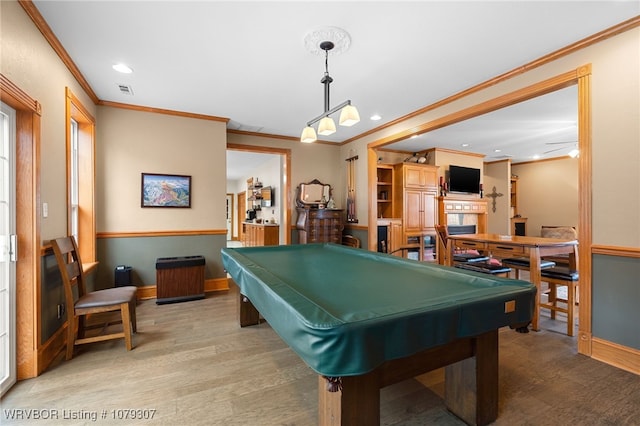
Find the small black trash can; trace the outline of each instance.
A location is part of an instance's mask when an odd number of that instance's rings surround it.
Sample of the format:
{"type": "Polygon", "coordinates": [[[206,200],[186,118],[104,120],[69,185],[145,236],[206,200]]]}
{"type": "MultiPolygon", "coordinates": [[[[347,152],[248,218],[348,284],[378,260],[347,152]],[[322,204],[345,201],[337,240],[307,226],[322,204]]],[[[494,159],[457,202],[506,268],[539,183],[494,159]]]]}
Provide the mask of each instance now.
{"type": "Polygon", "coordinates": [[[132,285],[131,274],[132,268],[131,266],[117,265],[114,271],[115,281],[115,287],[129,286],[132,285]]]}

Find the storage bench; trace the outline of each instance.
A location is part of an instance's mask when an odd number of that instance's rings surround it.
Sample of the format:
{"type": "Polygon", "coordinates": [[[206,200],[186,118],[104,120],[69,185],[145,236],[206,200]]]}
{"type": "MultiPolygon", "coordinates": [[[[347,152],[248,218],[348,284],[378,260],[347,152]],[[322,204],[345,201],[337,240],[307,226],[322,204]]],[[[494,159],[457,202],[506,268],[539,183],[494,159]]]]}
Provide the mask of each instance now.
{"type": "Polygon", "coordinates": [[[156,280],[157,304],[173,303],[201,299],[205,297],[204,288],[204,278],[205,260],[203,256],[185,256],[181,257],[168,257],[156,259],[156,280]]]}

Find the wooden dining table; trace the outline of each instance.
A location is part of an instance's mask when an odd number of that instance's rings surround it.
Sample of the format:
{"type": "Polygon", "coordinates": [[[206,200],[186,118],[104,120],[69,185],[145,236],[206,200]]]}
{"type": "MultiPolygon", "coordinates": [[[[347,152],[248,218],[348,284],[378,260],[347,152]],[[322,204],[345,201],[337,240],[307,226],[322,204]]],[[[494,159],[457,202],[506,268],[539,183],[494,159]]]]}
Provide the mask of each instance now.
{"type": "Polygon", "coordinates": [[[563,239],[493,234],[461,234],[459,235],[449,235],[447,265],[453,266],[453,254],[456,249],[478,250],[478,251],[499,259],[518,257],[529,258],[530,282],[537,287],[535,308],[532,323],[532,330],[539,331],[539,310],[541,294],[541,257],[568,254],[569,268],[578,271],[578,241],[563,239]]]}

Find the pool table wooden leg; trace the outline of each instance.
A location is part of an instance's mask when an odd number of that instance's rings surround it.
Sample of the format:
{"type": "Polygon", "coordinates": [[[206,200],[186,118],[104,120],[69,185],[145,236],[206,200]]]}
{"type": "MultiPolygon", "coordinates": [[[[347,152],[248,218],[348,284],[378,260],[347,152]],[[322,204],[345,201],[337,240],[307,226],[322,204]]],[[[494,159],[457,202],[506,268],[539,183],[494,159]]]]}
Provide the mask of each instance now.
{"type": "Polygon", "coordinates": [[[450,411],[470,425],[486,425],[496,420],[498,412],[498,335],[497,330],[477,337],[475,345],[475,356],[455,363],[445,367],[445,403],[450,411]]]}
{"type": "Polygon", "coordinates": [[[380,421],[380,386],[378,373],[374,369],[374,372],[358,376],[342,377],[342,388],[336,392],[327,391],[327,380],[320,374],[318,381],[319,425],[324,426],[330,425],[334,426],[379,425],[380,421]]]}
{"type": "Polygon", "coordinates": [[[258,311],[247,297],[241,294],[239,294],[237,305],[237,309],[239,321],[241,327],[245,327],[260,324],[260,315],[258,311]]]}

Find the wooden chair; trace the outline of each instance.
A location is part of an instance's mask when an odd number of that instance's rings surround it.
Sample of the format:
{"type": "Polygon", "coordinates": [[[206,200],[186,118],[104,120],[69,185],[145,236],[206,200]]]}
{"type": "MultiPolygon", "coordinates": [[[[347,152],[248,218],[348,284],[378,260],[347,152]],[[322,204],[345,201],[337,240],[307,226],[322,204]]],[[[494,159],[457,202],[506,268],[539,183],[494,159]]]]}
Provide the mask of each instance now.
{"type": "Polygon", "coordinates": [[[567,314],[567,332],[568,336],[574,336],[574,325],[576,298],[577,289],[578,289],[579,276],[578,272],[565,267],[554,267],[541,271],[541,280],[547,282],[549,286],[548,295],[548,300],[546,303],[540,302],[539,307],[549,309],[550,313],[551,319],[556,319],[556,312],[561,312],[567,314]],[[557,286],[567,286],[567,298],[561,298],[557,296],[557,286]],[[563,303],[566,307],[558,305],[558,302],[563,303]]]}
{"type": "MultiPolygon", "coordinates": [[[[530,271],[530,259],[522,257],[516,257],[514,258],[508,258],[502,259],[502,264],[511,268],[515,269],[515,278],[520,280],[520,271],[530,271]]],[[[556,263],[553,261],[545,259],[541,259],[540,264],[541,270],[551,268],[556,266],[556,263]]]]}
{"type": "MultiPolygon", "coordinates": [[[[542,225],[540,235],[544,238],[554,238],[572,240],[577,240],[578,236],[575,227],[569,226],[550,226],[542,225]]],[[[555,262],[557,266],[569,267],[569,255],[565,254],[558,255],[545,256],[544,259],[555,262]]]]}
{"type": "Polygon", "coordinates": [[[342,238],[342,245],[344,245],[356,248],[360,248],[361,246],[360,240],[358,238],[351,235],[343,235],[342,238]]]}
{"type": "Polygon", "coordinates": [[[51,242],[61,274],[65,292],[67,319],[67,337],[66,360],[72,359],[75,345],[95,342],[113,339],[124,338],[127,350],[132,350],[132,331],[137,332],[136,315],[136,297],[137,287],[133,286],[118,287],[90,292],[86,291],[85,278],[75,239],[71,237],[57,238],[51,242]],[[113,311],[120,311],[123,328],[121,332],[85,337],[86,323],[86,316],[93,314],[113,311]],[[78,289],[74,295],[74,287],[78,289]]]}
{"type": "MultiPolygon", "coordinates": [[[[469,262],[485,262],[489,260],[489,257],[480,254],[476,251],[462,250],[457,250],[454,254],[454,262],[464,263],[469,262]]],[[[443,257],[446,265],[446,258],[449,252],[447,248],[448,246],[448,230],[446,225],[437,225],[435,226],[439,243],[440,252],[444,254],[443,257]]]]}
{"type": "MultiPolygon", "coordinates": [[[[481,254],[474,250],[456,250],[453,255],[453,263],[456,268],[463,269],[495,276],[507,277],[511,271],[509,267],[491,262],[489,257],[481,254]]],[[[447,248],[448,244],[448,230],[446,225],[436,225],[436,230],[440,244],[441,253],[444,253],[445,264],[449,252],[447,248]]]]}

